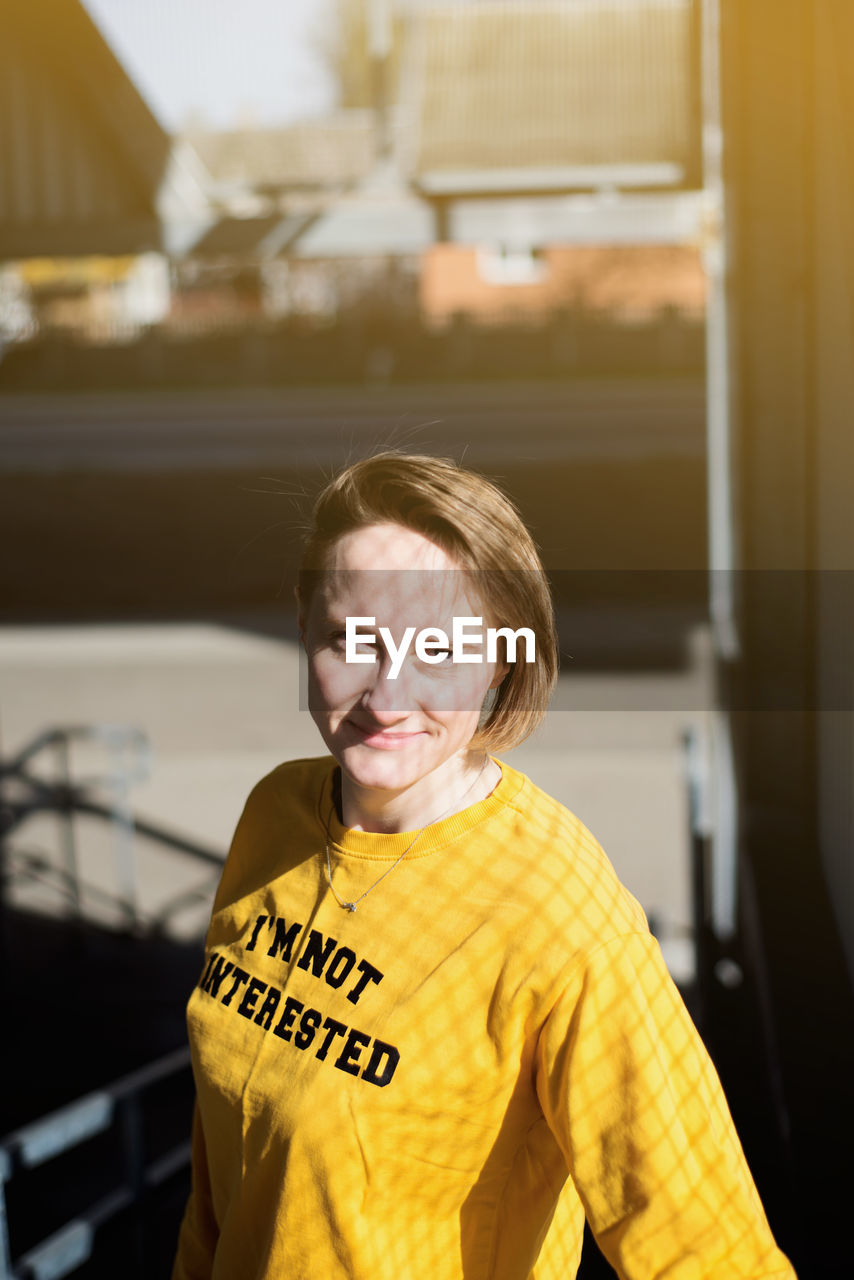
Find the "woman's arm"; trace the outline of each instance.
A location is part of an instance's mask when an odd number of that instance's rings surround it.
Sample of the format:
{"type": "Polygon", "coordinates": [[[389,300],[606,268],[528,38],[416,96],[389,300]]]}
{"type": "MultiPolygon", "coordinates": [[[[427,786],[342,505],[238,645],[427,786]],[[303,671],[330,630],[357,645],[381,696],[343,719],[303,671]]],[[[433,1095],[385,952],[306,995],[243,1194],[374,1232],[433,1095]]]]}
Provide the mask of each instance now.
{"type": "Polygon", "coordinates": [[[212,1204],[206,1148],[198,1103],[194,1107],[192,1134],[192,1187],[179,1232],[177,1251],[171,1280],[210,1280],[218,1234],[218,1230],[212,1204]]]}
{"type": "Polygon", "coordinates": [[[669,1280],[792,1280],[795,1272],[774,1241],[740,1145],[718,1077],[651,935],[639,932],[615,938],[597,948],[576,967],[542,1031],[538,1045],[537,1088],[544,1114],[563,1151],[598,1244],[622,1280],[643,1280],[666,1275],[669,1280]]]}

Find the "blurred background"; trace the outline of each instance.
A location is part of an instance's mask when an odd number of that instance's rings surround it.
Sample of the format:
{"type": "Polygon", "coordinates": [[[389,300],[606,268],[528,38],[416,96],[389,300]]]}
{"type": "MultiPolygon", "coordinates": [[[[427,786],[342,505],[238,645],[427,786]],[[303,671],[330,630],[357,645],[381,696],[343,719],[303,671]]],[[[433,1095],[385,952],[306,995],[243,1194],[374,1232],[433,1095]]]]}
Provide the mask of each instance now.
{"type": "MultiPolygon", "coordinates": [[[[8,1031],[0,1112],[0,1177],[9,1219],[0,1229],[0,1275],[53,1275],[166,1275],[188,1184],[189,1077],[182,1010],[198,972],[213,889],[246,792],[269,767],[322,746],[301,703],[292,586],[312,497],[337,466],[384,446],[456,457],[502,484],[534,531],[554,587],[562,649],[561,683],[546,726],[508,758],[589,824],[644,909],[719,1070],[773,1228],[803,1278],[851,1275],[841,1227],[853,1192],[854,934],[854,157],[854,11],[841,0],[291,0],[2,0],[0,19],[0,747],[2,1003],[8,1031]]],[[[611,1275],[589,1242],[581,1276],[611,1275]]]]}

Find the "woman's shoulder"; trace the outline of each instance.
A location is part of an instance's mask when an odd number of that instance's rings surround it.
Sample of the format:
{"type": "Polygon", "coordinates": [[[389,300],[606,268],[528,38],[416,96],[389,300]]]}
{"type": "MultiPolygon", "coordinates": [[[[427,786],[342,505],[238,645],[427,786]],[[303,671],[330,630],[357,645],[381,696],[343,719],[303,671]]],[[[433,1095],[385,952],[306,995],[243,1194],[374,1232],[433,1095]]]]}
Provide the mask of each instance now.
{"type": "Polygon", "coordinates": [[[284,761],[265,774],[253,787],[246,802],[247,808],[273,804],[292,806],[296,802],[314,806],[323,788],[328,782],[335,765],[334,758],[327,756],[301,758],[284,761]]]}
{"type": "Polygon", "coordinates": [[[330,778],[335,761],[329,757],[290,760],[278,765],[259,780],[249,793],[233,835],[216,896],[215,911],[257,890],[303,858],[306,848],[316,848],[322,828],[321,806],[324,787],[330,778]]]}
{"type": "Polygon", "coordinates": [[[588,942],[593,945],[623,933],[646,932],[648,927],[644,910],[619,878],[607,854],[597,838],[575,812],[524,775],[502,763],[502,768],[513,786],[513,796],[507,803],[505,820],[507,841],[528,880],[535,886],[535,896],[553,925],[563,924],[575,934],[589,934],[588,942]]]}

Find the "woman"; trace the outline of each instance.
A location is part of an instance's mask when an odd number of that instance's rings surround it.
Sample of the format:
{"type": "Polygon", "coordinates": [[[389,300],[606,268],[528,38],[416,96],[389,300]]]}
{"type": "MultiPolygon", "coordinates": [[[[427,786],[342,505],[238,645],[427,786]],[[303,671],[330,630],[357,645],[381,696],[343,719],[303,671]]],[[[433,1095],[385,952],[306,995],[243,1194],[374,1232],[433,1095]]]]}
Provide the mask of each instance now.
{"type": "Polygon", "coordinates": [[[673,985],[639,906],[622,886],[596,841],[570,812],[492,754],[520,742],[541,720],[556,677],[557,657],[550,593],[533,542],[510,502],[489,482],[444,460],[388,453],[352,465],[328,485],[316,505],[299,586],[300,626],[308,663],[309,706],[330,756],[284,763],[254,788],[239,823],[214,904],[203,974],[187,1010],[198,1098],[194,1130],[193,1189],[182,1227],[173,1278],[515,1280],[576,1275],[585,1216],[619,1277],[792,1278],[793,1270],[774,1244],[712,1066],[673,985]]]}

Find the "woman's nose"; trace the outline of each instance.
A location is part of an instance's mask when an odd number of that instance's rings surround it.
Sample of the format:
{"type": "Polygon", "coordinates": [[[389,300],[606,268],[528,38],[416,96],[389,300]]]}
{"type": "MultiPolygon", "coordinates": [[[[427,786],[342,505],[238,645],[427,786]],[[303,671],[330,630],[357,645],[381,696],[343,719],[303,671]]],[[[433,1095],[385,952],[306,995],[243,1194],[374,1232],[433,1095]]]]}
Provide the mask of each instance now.
{"type": "Polygon", "coordinates": [[[392,664],[387,654],[383,654],[371,669],[371,679],[362,696],[362,704],[380,721],[392,723],[409,712],[411,699],[408,694],[407,662],[394,678],[391,674],[392,664]]]}

